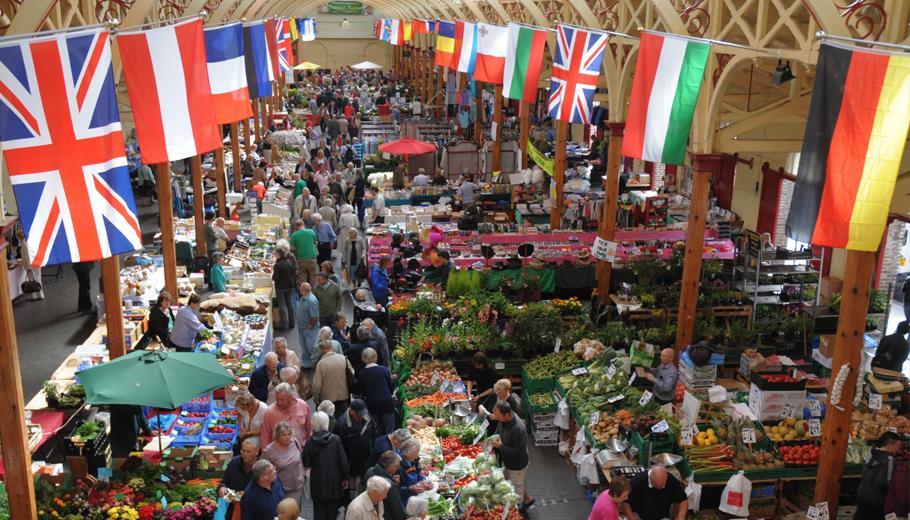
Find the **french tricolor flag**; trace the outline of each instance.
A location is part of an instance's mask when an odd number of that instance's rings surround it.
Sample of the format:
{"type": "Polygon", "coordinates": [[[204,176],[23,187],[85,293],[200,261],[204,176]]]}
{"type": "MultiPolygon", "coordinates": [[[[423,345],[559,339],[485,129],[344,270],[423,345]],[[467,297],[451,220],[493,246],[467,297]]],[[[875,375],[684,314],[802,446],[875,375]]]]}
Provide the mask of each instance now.
{"type": "Polygon", "coordinates": [[[238,22],[232,24],[204,29],[208,73],[213,99],[217,124],[232,123],[250,117],[252,113],[245,67],[242,24],[238,22]]]}
{"type": "Polygon", "coordinates": [[[217,125],[206,63],[206,51],[202,20],[197,18],[157,29],[120,32],[117,37],[127,89],[134,117],[143,163],[150,164],[177,160],[207,152],[221,146],[221,134],[217,125]]]}

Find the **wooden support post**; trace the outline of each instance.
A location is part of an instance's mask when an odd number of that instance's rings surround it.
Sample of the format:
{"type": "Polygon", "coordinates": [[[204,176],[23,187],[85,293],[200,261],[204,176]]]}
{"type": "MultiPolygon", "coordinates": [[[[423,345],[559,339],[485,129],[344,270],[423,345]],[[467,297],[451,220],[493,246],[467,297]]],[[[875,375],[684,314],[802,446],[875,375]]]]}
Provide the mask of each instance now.
{"type": "Polygon", "coordinates": [[[550,192],[555,200],[551,200],[551,211],[550,226],[552,230],[560,230],[565,200],[563,193],[566,164],[566,148],[568,128],[568,122],[560,120],[556,120],[556,126],[555,162],[552,182],[555,183],[555,189],[551,189],[550,192]]]}
{"type": "MultiPolygon", "coordinates": [[[[261,139],[261,127],[260,110],[261,104],[260,99],[252,99],[254,131],[255,140],[258,145],[261,139]]],[[[249,154],[251,150],[251,146],[249,136],[247,139],[247,144],[246,153],[249,154]]],[[[247,124],[247,129],[249,129],[249,124],[247,124]]]]}
{"type": "Polygon", "coordinates": [[[528,158],[527,151],[530,128],[530,103],[524,101],[520,101],[519,110],[520,137],[519,142],[519,146],[521,153],[521,168],[523,169],[528,167],[528,158]]]}
{"type": "MultiPolygon", "coordinates": [[[[610,130],[610,136],[607,165],[607,176],[604,182],[605,199],[603,206],[603,210],[598,229],[598,236],[607,241],[613,241],[615,237],[619,180],[620,152],[624,127],[624,123],[608,123],[610,130]]],[[[596,269],[598,296],[598,300],[601,305],[605,305],[608,301],[612,266],[612,262],[598,260],[596,269]]]]}
{"type": "Polygon", "coordinates": [[[447,104],[446,103],[446,93],[447,81],[449,70],[447,67],[440,67],[439,69],[437,87],[437,94],[435,97],[435,101],[439,107],[436,114],[437,118],[444,118],[446,115],[447,104]]]}
{"type": "Polygon", "coordinates": [[[101,259],[102,279],[106,319],[105,319],[110,359],[114,359],[126,354],[124,335],[123,317],[120,282],[120,265],[119,256],[101,259]]]}
{"type": "MultiPolygon", "coordinates": [[[[244,128],[244,152],[248,154],[251,148],[252,135],[252,131],[249,118],[244,118],[241,122],[244,128]]],[[[254,113],[253,117],[255,117],[255,108],[254,113]]]]}
{"type": "Polygon", "coordinates": [[[196,255],[201,257],[206,255],[207,249],[205,241],[204,218],[204,192],[202,176],[201,155],[196,155],[190,158],[191,172],[191,179],[193,191],[193,206],[196,244],[196,255]]]}
{"type": "Polygon", "coordinates": [[[483,112],[482,97],[482,90],[480,82],[474,81],[475,89],[475,96],[476,116],[474,128],[474,136],[476,145],[480,148],[483,144],[482,127],[483,112]]]}
{"type": "MultiPolygon", "coordinates": [[[[424,84],[423,97],[423,105],[425,106],[430,102],[431,94],[431,85],[433,82],[433,77],[432,73],[433,69],[433,62],[428,51],[424,51],[424,66],[422,70],[422,74],[424,79],[423,86],[424,84]]],[[[425,113],[429,113],[428,112],[425,108],[425,113]]]]}
{"type": "MultiPolygon", "coordinates": [[[[830,383],[832,385],[842,365],[850,367],[850,373],[842,389],[838,407],[828,404],[824,422],[820,456],[813,503],[827,501],[830,510],[835,511],[838,503],[852,416],[857,374],[860,366],[871,282],[875,267],[875,252],[850,251],[846,252],[843,286],[838,325],[834,341],[834,351],[830,383]]],[[[832,389],[829,384],[829,397],[832,389]]]]}
{"type": "Polygon", "coordinates": [[[491,134],[493,140],[492,147],[492,171],[497,171],[501,172],[501,166],[500,161],[501,157],[502,113],[502,85],[495,85],[494,90],[494,103],[491,134]]]}
{"type": "Polygon", "coordinates": [[[161,232],[163,263],[165,274],[165,288],[175,300],[178,296],[176,276],[176,254],[174,236],[173,206],[170,175],[170,168],[168,163],[159,163],[155,165],[159,207],[159,224],[161,232]]]}
{"type": "Polygon", "coordinates": [[[231,145],[232,151],[232,167],[234,190],[242,191],[240,186],[241,182],[241,163],[239,146],[238,123],[235,122],[230,124],[231,145]]]}
{"type": "MultiPolygon", "coordinates": [[[[9,282],[7,261],[0,261],[0,386],[3,390],[0,394],[0,437],[2,441],[2,453],[5,469],[5,482],[8,496],[10,518],[37,519],[36,499],[34,488],[28,437],[25,424],[23,391],[15,326],[9,282]]],[[[6,241],[2,238],[15,222],[15,218],[3,223],[0,235],[0,252],[5,253],[6,241]]]]}
{"type": "Polygon", "coordinates": [[[682,350],[689,346],[693,340],[697,309],[697,301],[700,284],[705,230],[707,215],[711,175],[719,168],[722,156],[718,154],[692,154],[693,185],[689,207],[683,271],[679,304],[676,343],[677,350],[682,350]]]}
{"type": "Polygon", "coordinates": [[[221,217],[228,217],[229,214],[227,210],[226,201],[227,185],[225,167],[225,154],[223,145],[215,149],[214,153],[216,177],[217,199],[217,203],[216,214],[221,217]]]}

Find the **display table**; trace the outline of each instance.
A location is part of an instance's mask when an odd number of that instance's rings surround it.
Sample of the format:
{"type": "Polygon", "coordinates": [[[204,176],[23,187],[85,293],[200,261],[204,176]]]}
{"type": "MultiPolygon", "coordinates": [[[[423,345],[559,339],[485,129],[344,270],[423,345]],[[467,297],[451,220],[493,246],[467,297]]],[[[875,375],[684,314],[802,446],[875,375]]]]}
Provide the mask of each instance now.
{"type": "MultiPolygon", "coordinates": [[[[43,410],[41,411],[36,411],[31,414],[31,422],[41,426],[41,438],[30,451],[32,454],[36,452],[50,439],[55,435],[57,431],[64,423],[66,419],[66,415],[63,411],[51,410],[43,410]]],[[[5,465],[3,459],[0,457],[0,480],[5,476],[5,465]]]]}
{"type": "Polygon", "coordinates": [[[544,293],[552,293],[559,289],[588,289],[596,286],[595,269],[593,265],[584,267],[562,267],[555,269],[537,269],[524,267],[520,269],[489,270],[486,274],[487,290],[495,291],[504,281],[521,277],[524,272],[540,278],[540,291],[544,293]]]}

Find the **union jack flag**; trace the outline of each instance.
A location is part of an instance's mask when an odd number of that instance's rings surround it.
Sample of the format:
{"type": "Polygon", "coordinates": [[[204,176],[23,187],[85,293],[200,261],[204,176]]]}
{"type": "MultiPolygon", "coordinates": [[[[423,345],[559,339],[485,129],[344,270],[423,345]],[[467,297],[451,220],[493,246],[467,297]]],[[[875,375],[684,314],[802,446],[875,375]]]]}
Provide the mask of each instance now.
{"type": "Polygon", "coordinates": [[[0,47],[0,137],[33,266],[95,260],[141,248],[141,235],[129,179],[112,71],[109,33],[103,29],[23,40],[0,47]]]}
{"type": "Polygon", "coordinates": [[[278,60],[280,72],[283,73],[291,69],[294,65],[294,58],[292,48],[292,42],[289,24],[289,20],[279,18],[276,22],[277,47],[278,51],[278,60]]]}
{"type": "Polygon", "coordinates": [[[608,34],[558,24],[556,38],[557,45],[552,67],[551,84],[548,105],[549,114],[552,118],[573,123],[589,124],[591,107],[600,72],[601,65],[608,38],[608,34]]]}

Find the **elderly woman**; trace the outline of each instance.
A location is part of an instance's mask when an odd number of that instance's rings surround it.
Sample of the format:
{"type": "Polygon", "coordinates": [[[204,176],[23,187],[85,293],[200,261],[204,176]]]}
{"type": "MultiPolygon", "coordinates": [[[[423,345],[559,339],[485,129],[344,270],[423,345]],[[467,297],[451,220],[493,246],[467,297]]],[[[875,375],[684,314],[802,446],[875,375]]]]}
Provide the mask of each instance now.
{"type": "Polygon", "coordinates": [[[268,407],[247,391],[243,391],[235,400],[235,407],[239,413],[239,434],[238,445],[244,440],[248,438],[254,438],[258,441],[260,434],[262,424],[262,420],[268,407]]]}
{"type": "Polygon", "coordinates": [[[279,245],[274,251],[275,260],[272,270],[272,278],[278,303],[279,317],[274,329],[281,330],[295,327],[295,296],[297,285],[297,263],[295,258],[290,254],[288,249],[279,245]]]}
{"type": "Polygon", "coordinates": [[[286,338],[282,337],[275,337],[273,340],[273,351],[278,357],[279,363],[289,366],[298,367],[300,366],[300,360],[296,353],[291,349],[288,346],[286,338]]]}
{"type": "Polygon", "coordinates": [[[262,458],[272,463],[276,469],[283,488],[285,497],[294,498],[299,504],[304,484],[304,469],[301,459],[302,448],[299,443],[294,437],[292,427],[288,422],[282,421],[277,424],[273,433],[274,440],[262,451],[262,458]]]}
{"type": "Polygon", "coordinates": [[[345,494],[348,487],[347,475],[348,471],[348,461],[340,438],[335,434],[328,431],[329,423],[329,418],[325,413],[317,411],[313,416],[313,435],[303,450],[302,459],[302,464],[311,470],[311,474],[317,477],[312,479],[310,483],[310,495],[313,501],[314,513],[315,520],[335,520],[339,508],[342,504],[342,498],[345,494]]]}
{"type": "Polygon", "coordinates": [[[299,504],[293,498],[286,498],[277,504],[277,520],[303,520],[303,518],[299,516],[300,512],[299,504]]]}
{"type": "Polygon", "coordinates": [[[356,228],[352,227],[338,235],[344,239],[339,245],[342,255],[342,267],[347,269],[350,274],[351,287],[358,287],[362,280],[357,275],[357,267],[363,261],[364,249],[364,240],[359,234],[356,228]]]}
{"type": "Polygon", "coordinates": [[[370,415],[376,419],[382,427],[382,433],[388,434],[395,430],[395,405],[392,395],[394,389],[389,369],[385,366],[377,364],[379,358],[375,349],[369,347],[364,349],[361,355],[364,366],[358,376],[359,385],[363,392],[363,398],[367,405],[370,415]]]}
{"type": "Polygon", "coordinates": [[[428,513],[428,502],[425,498],[419,497],[412,497],[406,508],[407,520],[422,520],[426,518],[428,513]]]}
{"type": "MultiPolygon", "coordinates": [[[[333,339],[333,332],[331,328],[332,327],[324,326],[319,329],[317,336],[317,344],[324,340],[332,340],[332,351],[339,354],[344,354],[341,343],[333,339]]],[[[313,360],[314,365],[317,363],[319,358],[321,358],[321,352],[317,349],[315,353],[317,358],[313,360]]]]}
{"type": "Polygon", "coordinates": [[[422,492],[432,488],[432,484],[422,473],[419,462],[419,454],[421,445],[419,440],[412,438],[403,442],[400,447],[400,451],[402,459],[399,471],[399,486],[402,505],[406,507],[409,499],[414,496],[422,492]]]}
{"type": "Polygon", "coordinates": [[[352,205],[348,204],[343,204],[341,207],[340,214],[338,220],[337,230],[340,237],[349,229],[357,229],[359,226],[359,221],[355,213],[352,205]]]}
{"type": "Polygon", "coordinates": [[[317,411],[325,413],[329,418],[329,427],[328,431],[332,431],[334,432],[336,424],[335,413],[335,406],[333,402],[328,400],[322,400],[317,407],[317,411]]]}
{"type": "MultiPolygon", "coordinates": [[[[497,381],[493,386],[493,393],[488,396],[484,402],[483,405],[487,413],[491,413],[497,402],[507,402],[516,415],[521,415],[521,399],[512,391],[511,380],[503,378],[497,381]]],[[[491,415],[488,419],[489,423],[488,432],[488,436],[495,433],[498,421],[493,420],[491,415]]]]}

